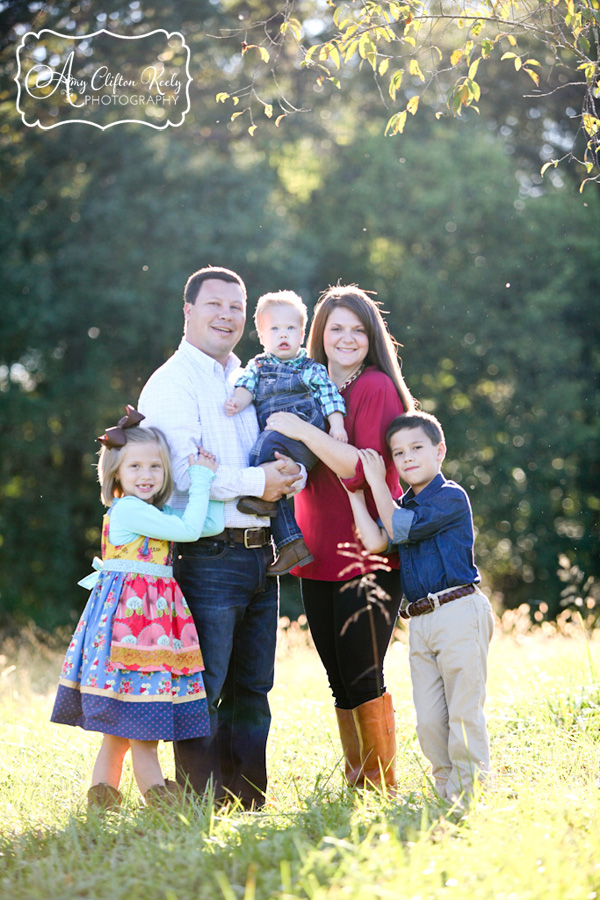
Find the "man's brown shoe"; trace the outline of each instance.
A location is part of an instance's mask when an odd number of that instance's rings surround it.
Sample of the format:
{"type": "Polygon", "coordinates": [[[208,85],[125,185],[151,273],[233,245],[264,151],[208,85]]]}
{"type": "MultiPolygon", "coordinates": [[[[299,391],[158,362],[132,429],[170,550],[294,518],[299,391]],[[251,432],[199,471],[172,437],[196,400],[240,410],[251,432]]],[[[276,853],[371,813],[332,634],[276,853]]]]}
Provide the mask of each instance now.
{"type": "Polygon", "coordinates": [[[267,576],[276,576],[289,573],[296,566],[303,566],[313,561],[314,558],[302,538],[298,538],[282,547],[278,557],[275,562],[268,566],[267,571],[267,576]]]}
{"type": "Polygon", "coordinates": [[[243,514],[274,517],[277,515],[277,503],[250,496],[245,497],[241,497],[237,504],[237,510],[243,514]]]}

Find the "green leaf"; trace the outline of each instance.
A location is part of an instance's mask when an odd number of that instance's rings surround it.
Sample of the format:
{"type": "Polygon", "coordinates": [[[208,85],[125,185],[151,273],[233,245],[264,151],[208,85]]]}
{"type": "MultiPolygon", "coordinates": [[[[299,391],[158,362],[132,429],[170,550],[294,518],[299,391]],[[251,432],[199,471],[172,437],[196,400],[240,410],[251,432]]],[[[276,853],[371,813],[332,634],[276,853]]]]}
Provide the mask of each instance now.
{"type": "Polygon", "coordinates": [[[478,58],[470,65],[468,75],[469,79],[474,79],[476,75],[480,60],[480,58],[478,58]]]}
{"type": "Polygon", "coordinates": [[[395,114],[389,119],[385,129],[385,135],[392,135],[403,132],[407,117],[407,113],[405,109],[404,111],[395,114]]]}
{"type": "Polygon", "coordinates": [[[388,91],[390,96],[392,100],[395,100],[398,91],[401,85],[403,77],[404,72],[403,68],[395,71],[392,75],[390,79],[390,83],[388,91]]]}

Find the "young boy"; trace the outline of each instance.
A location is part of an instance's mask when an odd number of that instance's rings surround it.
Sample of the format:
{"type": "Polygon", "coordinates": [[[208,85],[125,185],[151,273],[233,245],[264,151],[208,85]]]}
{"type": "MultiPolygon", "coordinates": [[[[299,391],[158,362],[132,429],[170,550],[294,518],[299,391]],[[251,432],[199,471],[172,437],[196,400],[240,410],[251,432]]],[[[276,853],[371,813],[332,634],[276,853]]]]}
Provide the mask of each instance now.
{"type": "MultiPolygon", "coordinates": [[[[299,296],[290,290],[262,295],[258,300],[254,318],[260,342],[265,352],[252,359],[237,382],[233,396],[224,403],[227,415],[234,415],[255,402],[261,433],[250,454],[250,465],[254,466],[275,459],[276,452],[289,456],[310,470],[318,460],[304,444],[273,431],[265,431],[266,419],[273,413],[281,410],[296,414],[322,430],[328,419],[330,435],[340,441],[348,442],[343,422],[345,404],[335,385],[329,378],[326,368],[307,357],[306,350],[301,349],[307,322],[307,308],[299,296]]],[[[285,574],[297,565],[302,566],[314,560],[285,498],[273,504],[253,497],[242,497],[236,506],[242,513],[273,516],[272,529],[279,556],[266,573],[273,576],[285,574]]]]}
{"type": "Polygon", "coordinates": [[[450,802],[471,794],[475,777],[485,778],[490,767],[488,734],[483,709],[486,694],[487,654],[493,631],[493,617],[489,601],[477,586],[481,579],[473,558],[473,522],[468,494],[457,484],[444,478],[440,470],[446,451],[442,427],[434,416],[419,411],[393,419],[385,436],[399,477],[410,488],[396,504],[385,482],[385,469],[382,458],[373,450],[359,450],[367,480],[370,484],[383,528],[370,517],[362,494],[349,495],[360,539],[370,553],[380,552],[390,541],[399,547],[400,573],[404,597],[400,615],[410,619],[409,654],[418,736],[422,751],[432,764],[436,791],[450,802]]]}

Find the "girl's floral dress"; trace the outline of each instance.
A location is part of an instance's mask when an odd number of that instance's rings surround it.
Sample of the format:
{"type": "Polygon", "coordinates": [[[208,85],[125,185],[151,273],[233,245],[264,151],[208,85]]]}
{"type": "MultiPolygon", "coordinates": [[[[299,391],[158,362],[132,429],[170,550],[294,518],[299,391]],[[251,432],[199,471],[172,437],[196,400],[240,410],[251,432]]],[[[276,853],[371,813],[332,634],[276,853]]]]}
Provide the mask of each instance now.
{"type": "Polygon", "coordinates": [[[53,722],[76,725],[88,730],[140,740],[178,740],[206,735],[210,732],[206,695],[202,675],[203,665],[197,631],[188,606],[172,573],[172,546],[169,541],[140,536],[137,540],[118,546],[109,543],[109,518],[115,503],[104,517],[102,540],[102,568],[66,654],[52,717],[53,722]]]}

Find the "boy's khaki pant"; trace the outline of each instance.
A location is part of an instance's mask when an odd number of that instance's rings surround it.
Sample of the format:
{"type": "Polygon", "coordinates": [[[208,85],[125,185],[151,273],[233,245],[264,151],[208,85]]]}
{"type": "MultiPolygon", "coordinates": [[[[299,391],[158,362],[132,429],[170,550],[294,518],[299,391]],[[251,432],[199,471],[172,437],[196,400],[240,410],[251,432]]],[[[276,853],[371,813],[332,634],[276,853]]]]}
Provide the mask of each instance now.
{"type": "Polygon", "coordinates": [[[409,657],[417,722],[417,735],[423,752],[432,765],[436,789],[441,796],[453,802],[462,793],[471,794],[475,777],[486,777],[490,768],[489,742],[483,708],[486,696],[487,657],[494,626],[494,619],[489,601],[483,593],[477,591],[470,595],[453,601],[428,614],[411,619],[409,630],[409,657]]]}

